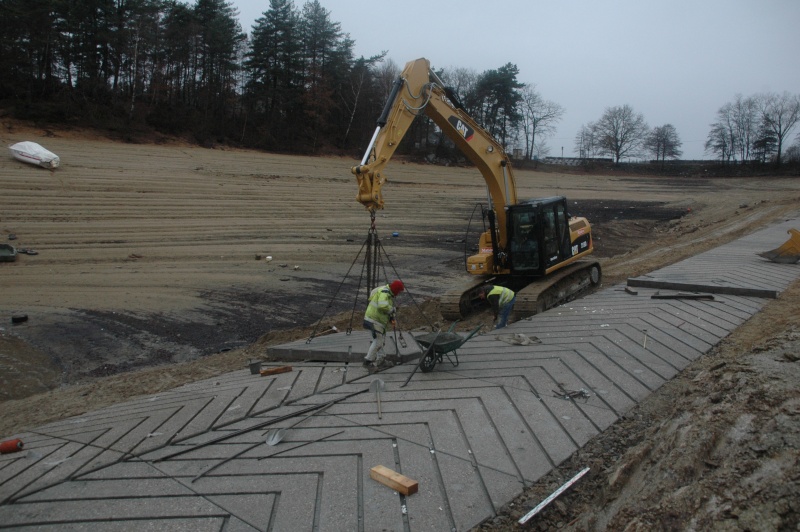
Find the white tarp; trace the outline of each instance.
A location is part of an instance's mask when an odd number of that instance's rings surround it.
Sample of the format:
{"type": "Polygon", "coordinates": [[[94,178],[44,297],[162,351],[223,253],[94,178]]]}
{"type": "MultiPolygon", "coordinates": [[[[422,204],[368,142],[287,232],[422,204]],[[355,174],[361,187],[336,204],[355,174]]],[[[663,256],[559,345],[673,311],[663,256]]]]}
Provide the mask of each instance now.
{"type": "Polygon", "coordinates": [[[35,142],[27,141],[23,141],[10,146],[9,147],[14,157],[21,161],[47,168],[58,168],[60,161],[59,157],[35,142]]]}

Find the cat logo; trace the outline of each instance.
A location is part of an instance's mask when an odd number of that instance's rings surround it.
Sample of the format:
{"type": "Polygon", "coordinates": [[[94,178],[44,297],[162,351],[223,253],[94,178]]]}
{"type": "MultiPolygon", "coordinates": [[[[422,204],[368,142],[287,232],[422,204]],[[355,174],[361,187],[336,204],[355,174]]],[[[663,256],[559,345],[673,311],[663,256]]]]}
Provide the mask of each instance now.
{"type": "Polygon", "coordinates": [[[451,124],[465,140],[470,141],[474,134],[474,130],[456,116],[451,116],[448,120],[451,124]]]}

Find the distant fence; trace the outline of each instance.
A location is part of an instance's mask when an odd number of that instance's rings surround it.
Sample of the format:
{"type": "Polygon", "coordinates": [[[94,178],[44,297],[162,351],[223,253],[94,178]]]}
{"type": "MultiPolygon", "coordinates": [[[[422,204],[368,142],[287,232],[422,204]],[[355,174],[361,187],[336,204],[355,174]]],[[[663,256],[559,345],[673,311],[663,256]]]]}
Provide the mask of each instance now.
{"type": "Polygon", "coordinates": [[[547,157],[542,160],[543,163],[548,164],[571,166],[579,166],[591,163],[613,163],[613,159],[609,158],[590,158],[582,157],[584,158],[566,157],[547,157]]]}

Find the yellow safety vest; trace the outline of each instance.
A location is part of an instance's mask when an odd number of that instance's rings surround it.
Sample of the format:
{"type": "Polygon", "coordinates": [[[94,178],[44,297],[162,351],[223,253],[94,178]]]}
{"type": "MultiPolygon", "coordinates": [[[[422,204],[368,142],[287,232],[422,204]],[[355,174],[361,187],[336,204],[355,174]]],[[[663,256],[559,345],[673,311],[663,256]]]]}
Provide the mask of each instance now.
{"type": "Polygon", "coordinates": [[[502,307],[511,301],[515,297],[515,293],[511,290],[507,288],[500,286],[494,286],[492,290],[487,294],[487,297],[497,295],[499,296],[498,307],[502,307]]]}
{"type": "Polygon", "coordinates": [[[365,319],[371,321],[379,323],[385,326],[389,321],[391,312],[394,308],[394,299],[389,284],[375,289],[370,293],[369,302],[365,315],[365,319]]]}

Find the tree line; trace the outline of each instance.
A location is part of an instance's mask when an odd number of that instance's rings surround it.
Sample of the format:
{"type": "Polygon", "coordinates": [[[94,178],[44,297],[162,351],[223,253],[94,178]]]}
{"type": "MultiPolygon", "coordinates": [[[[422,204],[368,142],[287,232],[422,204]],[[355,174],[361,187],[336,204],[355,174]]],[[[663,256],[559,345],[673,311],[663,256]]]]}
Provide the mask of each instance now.
{"type": "MultiPolygon", "coordinates": [[[[113,128],[123,133],[146,127],[168,134],[192,134],[200,144],[222,142],[271,151],[306,153],[354,152],[366,143],[400,69],[384,52],[355,58],[354,42],[318,0],[308,0],[299,8],[290,0],[272,0],[247,34],[242,30],[235,7],[225,0],[195,0],[192,5],[175,0],[0,0],[0,104],[19,118],[113,128]]],[[[566,109],[542,96],[533,84],[521,83],[517,66],[509,63],[480,73],[464,68],[444,68],[436,73],[450,85],[466,112],[520,158],[531,159],[548,156],[547,139],[553,134],[566,109]]],[[[764,95],[748,98],[739,97],[721,108],[705,147],[722,161],[764,159],[780,153],[797,121],[797,96],[764,95]]],[[[642,115],[625,105],[607,108],[601,119],[582,126],[575,137],[575,153],[581,157],[610,156],[616,161],[649,155],[659,161],[681,157],[679,132],[669,123],[650,129],[642,115]]],[[[451,142],[426,117],[420,117],[407,134],[400,151],[450,159],[460,157],[451,142]]]]}
{"type": "MultiPolygon", "coordinates": [[[[800,121],[800,95],[765,93],[747,97],[736,95],[735,100],[725,104],[717,111],[717,120],[711,124],[705,146],[705,152],[724,162],[756,162],[765,163],[773,160],[780,166],[785,153],[792,161],[800,161],[800,134],[788,149],[784,149],[791,134],[800,121]]],[[[643,115],[635,111],[628,105],[607,108],[599,120],[582,126],[575,137],[575,151],[582,159],[605,155],[612,157],[618,164],[622,158],[640,158],[649,154],[657,161],[680,158],[682,143],[675,127],[670,124],[649,128],[643,115]]]]}
{"type": "MultiPolygon", "coordinates": [[[[247,35],[240,26],[236,9],[226,0],[197,0],[191,5],[175,0],[0,0],[0,102],[20,118],[132,130],[143,125],[168,134],[192,133],[198,142],[225,142],[274,151],[317,153],[358,148],[368,139],[400,68],[381,53],[368,57],[354,57],[354,42],[318,0],[309,0],[299,8],[290,0],[272,0],[247,35]]],[[[506,145],[522,135],[530,155],[564,112],[560,106],[541,97],[532,86],[519,83],[517,66],[508,64],[479,74],[461,68],[438,72],[446,78],[451,76],[468,111],[506,145]]],[[[409,133],[405,146],[446,153],[449,144],[424,117],[409,133]]]]}
{"type": "MultiPolygon", "coordinates": [[[[713,154],[723,162],[739,161],[743,163],[749,161],[766,162],[773,158],[779,166],[784,156],[784,149],[791,133],[800,121],[800,96],[784,92],[783,94],[763,93],[747,97],[737,94],[734,100],[723,105],[717,112],[717,120],[712,124],[705,146],[707,152],[713,154]]],[[[800,161],[800,134],[785,153],[792,161],[800,161]]]]}

